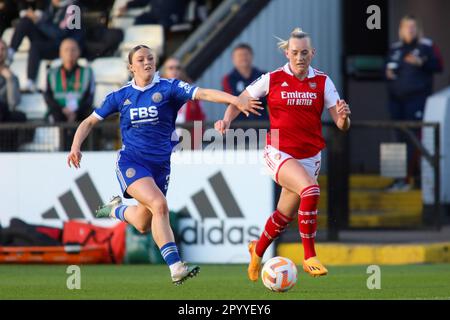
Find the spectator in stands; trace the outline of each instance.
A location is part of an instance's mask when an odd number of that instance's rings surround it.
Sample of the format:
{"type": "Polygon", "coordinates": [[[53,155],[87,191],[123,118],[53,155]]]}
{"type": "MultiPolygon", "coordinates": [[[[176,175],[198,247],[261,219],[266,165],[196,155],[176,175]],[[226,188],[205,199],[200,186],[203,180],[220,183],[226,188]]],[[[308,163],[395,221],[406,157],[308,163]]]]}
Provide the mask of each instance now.
{"type": "MultiPolygon", "coordinates": [[[[223,77],[222,84],[223,90],[228,93],[239,96],[242,91],[255,80],[265,73],[253,66],[253,50],[249,44],[241,43],[234,47],[232,54],[232,61],[234,68],[231,72],[223,77]]],[[[247,118],[242,112],[236,119],[241,121],[246,120],[268,120],[268,114],[265,107],[264,110],[260,110],[261,116],[257,116],[252,114],[247,118]]],[[[266,103],[262,100],[264,105],[266,103]]]]}
{"type": "Polygon", "coordinates": [[[82,18],[81,22],[82,28],[84,45],[81,56],[90,61],[99,57],[114,56],[118,48],[124,37],[124,33],[122,29],[118,28],[112,28],[108,27],[108,17],[113,6],[114,0],[78,0],[82,14],[82,18]]]}
{"type": "Polygon", "coordinates": [[[194,0],[189,3],[187,10],[190,10],[191,6],[191,3],[194,2],[194,13],[193,11],[194,19],[194,26],[197,27],[207,19],[209,14],[215,9],[210,2],[207,4],[206,0],[194,0]]]}
{"type": "MultiPolygon", "coordinates": [[[[179,109],[177,117],[176,123],[182,123],[194,121],[205,121],[205,116],[201,104],[199,100],[189,100],[179,109]]],[[[164,63],[161,69],[161,77],[166,78],[173,78],[178,79],[184,81],[188,83],[192,83],[191,79],[188,78],[184,70],[182,69],[180,61],[174,57],[168,57],[164,63]]],[[[184,145],[185,149],[189,147],[193,149],[197,149],[201,148],[202,142],[202,137],[198,137],[194,136],[194,129],[190,129],[190,134],[191,142],[190,146],[184,145]]],[[[177,132],[179,136],[182,136],[179,129],[177,132]]]]}
{"type": "Polygon", "coordinates": [[[30,16],[28,15],[21,18],[15,28],[10,47],[10,57],[11,61],[25,36],[28,37],[31,43],[31,47],[28,57],[27,75],[28,79],[27,88],[30,91],[36,91],[35,83],[41,59],[55,59],[58,55],[58,49],[63,39],[70,37],[77,40],[80,45],[82,42],[82,31],[75,28],[68,28],[68,22],[72,17],[66,13],[69,6],[76,3],[74,0],[52,0],[50,5],[46,9],[40,18],[37,14],[30,16]]]}
{"type": "Polygon", "coordinates": [[[48,107],[48,120],[51,122],[71,122],[80,121],[87,117],[92,111],[92,105],[94,97],[95,87],[93,72],[90,67],[84,67],[79,65],[77,61],[80,56],[80,48],[75,40],[68,38],[61,43],[60,50],[61,66],[49,69],[47,77],[47,88],[44,97],[48,107]]]}
{"type": "Polygon", "coordinates": [[[128,9],[140,7],[151,6],[151,10],[147,11],[136,17],[135,22],[136,25],[145,24],[159,24],[163,26],[166,33],[172,25],[182,22],[183,20],[186,8],[187,2],[186,0],[131,0],[119,9],[118,16],[124,16],[128,9]]]}
{"type": "MultiPolygon", "coordinates": [[[[389,108],[392,120],[417,121],[421,121],[423,118],[424,109],[427,97],[432,94],[433,84],[433,74],[443,70],[443,62],[438,48],[431,39],[423,37],[416,18],[409,14],[401,19],[399,26],[399,41],[392,44],[387,59],[386,70],[386,74],[389,97],[389,108]]],[[[419,176],[419,152],[415,152],[410,142],[408,145],[408,176],[406,180],[402,179],[396,180],[394,184],[391,186],[391,190],[409,190],[412,177],[416,176],[415,182],[416,184],[419,176]]],[[[420,140],[420,130],[415,130],[416,135],[420,140]]]]}
{"type": "Polygon", "coordinates": [[[87,58],[89,60],[93,60],[99,57],[113,56],[124,38],[124,34],[122,29],[116,28],[109,28],[99,22],[99,24],[87,26],[84,24],[85,37],[84,35],[85,43],[84,48],[82,56],[87,58]]]}
{"type": "Polygon", "coordinates": [[[11,0],[0,0],[0,37],[1,37],[4,31],[11,26],[12,21],[17,17],[18,17],[18,11],[17,7],[13,1],[11,0]]]}
{"type": "Polygon", "coordinates": [[[22,112],[14,110],[19,103],[21,95],[20,94],[19,82],[17,76],[14,75],[6,64],[5,62],[7,57],[7,46],[5,42],[0,39],[0,122],[19,122],[26,121],[26,115],[22,112]]]}
{"type": "Polygon", "coordinates": [[[34,21],[39,21],[42,17],[47,7],[49,6],[50,2],[49,0],[21,0],[17,1],[17,7],[19,11],[19,17],[22,18],[27,17],[34,21]]]}

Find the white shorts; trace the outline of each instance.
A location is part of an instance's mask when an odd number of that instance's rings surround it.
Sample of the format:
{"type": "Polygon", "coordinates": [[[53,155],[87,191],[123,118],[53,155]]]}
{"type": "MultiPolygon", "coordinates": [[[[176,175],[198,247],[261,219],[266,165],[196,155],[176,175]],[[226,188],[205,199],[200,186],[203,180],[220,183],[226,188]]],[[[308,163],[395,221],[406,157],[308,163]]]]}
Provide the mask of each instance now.
{"type": "MultiPolygon", "coordinates": [[[[270,145],[266,145],[264,149],[264,157],[266,169],[267,169],[275,182],[278,183],[278,173],[280,169],[285,162],[293,157],[290,155],[277,149],[270,145]]],[[[298,163],[302,165],[310,176],[311,177],[317,180],[319,174],[321,163],[321,150],[315,156],[308,158],[301,159],[297,159],[298,163]]]]}

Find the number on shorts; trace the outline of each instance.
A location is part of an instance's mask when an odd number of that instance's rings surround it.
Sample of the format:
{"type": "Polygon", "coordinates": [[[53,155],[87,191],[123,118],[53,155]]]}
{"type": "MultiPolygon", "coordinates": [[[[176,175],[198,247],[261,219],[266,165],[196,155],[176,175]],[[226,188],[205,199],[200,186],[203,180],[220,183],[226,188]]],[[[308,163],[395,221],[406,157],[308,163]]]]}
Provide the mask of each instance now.
{"type": "Polygon", "coordinates": [[[169,183],[170,179],[170,175],[167,175],[166,178],[166,183],[164,188],[165,188],[166,191],[168,188],[169,183]]]}
{"type": "Polygon", "coordinates": [[[321,161],[320,160],[315,162],[316,169],[314,175],[316,178],[318,177],[320,168],[321,161]]]}

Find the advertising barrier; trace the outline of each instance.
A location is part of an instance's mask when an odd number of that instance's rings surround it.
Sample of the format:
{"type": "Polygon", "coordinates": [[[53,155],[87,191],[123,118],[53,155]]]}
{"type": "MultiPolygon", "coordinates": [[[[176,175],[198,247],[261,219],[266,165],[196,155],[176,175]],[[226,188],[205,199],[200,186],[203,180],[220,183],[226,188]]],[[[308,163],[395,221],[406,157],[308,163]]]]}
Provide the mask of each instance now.
{"type": "MultiPolygon", "coordinates": [[[[186,151],[174,153],[172,157],[172,169],[167,197],[170,210],[179,212],[179,237],[184,260],[205,263],[242,263],[248,261],[247,245],[250,240],[257,239],[262,231],[267,218],[273,210],[273,185],[269,176],[265,175],[261,168],[259,151],[224,151],[186,151]]],[[[14,216],[28,223],[62,227],[63,221],[80,219],[101,226],[113,226],[117,221],[106,219],[95,219],[94,212],[99,205],[109,200],[111,196],[120,194],[120,188],[115,173],[116,152],[84,152],[80,169],[76,170],[67,166],[67,153],[0,153],[0,191],[2,202],[2,208],[0,214],[0,222],[4,228],[14,216]]],[[[273,254],[273,249],[269,248],[265,258],[270,258],[273,254]]],[[[124,200],[124,204],[135,204],[135,200],[124,200]]]]}

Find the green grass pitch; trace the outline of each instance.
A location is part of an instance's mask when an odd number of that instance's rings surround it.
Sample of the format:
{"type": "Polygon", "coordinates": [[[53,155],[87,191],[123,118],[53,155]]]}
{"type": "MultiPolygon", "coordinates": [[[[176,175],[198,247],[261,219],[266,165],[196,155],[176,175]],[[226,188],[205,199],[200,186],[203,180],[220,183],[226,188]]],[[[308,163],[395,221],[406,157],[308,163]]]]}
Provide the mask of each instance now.
{"type": "Polygon", "coordinates": [[[370,274],[366,274],[367,266],[329,266],[329,275],[319,278],[313,278],[299,269],[299,276],[296,286],[286,293],[274,293],[265,288],[260,280],[254,284],[246,278],[246,265],[201,265],[201,272],[196,278],[190,279],[181,286],[175,287],[170,280],[167,267],[163,265],[81,265],[81,290],[69,290],[66,285],[67,279],[70,275],[66,273],[67,266],[59,265],[0,265],[0,300],[9,299],[161,299],[179,300],[184,299],[194,300],[199,299],[229,300],[242,299],[262,300],[275,299],[293,299],[297,300],[318,299],[450,299],[450,264],[381,266],[381,289],[369,290],[365,284],[370,274]]]}

